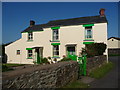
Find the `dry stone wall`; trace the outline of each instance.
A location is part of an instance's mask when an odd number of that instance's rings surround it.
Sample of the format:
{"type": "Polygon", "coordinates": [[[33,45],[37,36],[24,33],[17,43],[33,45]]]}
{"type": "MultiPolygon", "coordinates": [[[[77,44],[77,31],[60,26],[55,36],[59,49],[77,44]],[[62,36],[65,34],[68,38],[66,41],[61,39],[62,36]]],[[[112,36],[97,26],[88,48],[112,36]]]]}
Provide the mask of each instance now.
{"type": "Polygon", "coordinates": [[[3,73],[3,83],[2,81],[3,85],[3,89],[6,88],[18,88],[16,89],[25,88],[52,88],[61,87],[69,83],[70,82],[71,82],[78,79],[79,66],[77,62],[73,61],[68,61],[64,62],[60,62],[56,64],[48,65],[40,65],[36,66],[34,65],[30,67],[22,69],[6,72],[3,73]]]}
{"type": "Polygon", "coordinates": [[[100,66],[107,61],[107,59],[106,55],[100,55],[102,56],[97,56],[89,58],[87,58],[87,67],[86,65],[87,69],[87,74],[88,76],[91,71],[92,70],[100,66]]]}

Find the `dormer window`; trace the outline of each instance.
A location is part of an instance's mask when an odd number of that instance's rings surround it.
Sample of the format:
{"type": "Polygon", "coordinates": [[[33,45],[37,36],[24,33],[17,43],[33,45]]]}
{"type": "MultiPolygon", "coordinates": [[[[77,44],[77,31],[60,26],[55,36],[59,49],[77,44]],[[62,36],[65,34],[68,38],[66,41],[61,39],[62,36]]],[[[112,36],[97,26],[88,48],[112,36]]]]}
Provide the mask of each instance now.
{"type": "Polygon", "coordinates": [[[33,40],[33,33],[32,32],[28,32],[28,41],[33,40]]]}

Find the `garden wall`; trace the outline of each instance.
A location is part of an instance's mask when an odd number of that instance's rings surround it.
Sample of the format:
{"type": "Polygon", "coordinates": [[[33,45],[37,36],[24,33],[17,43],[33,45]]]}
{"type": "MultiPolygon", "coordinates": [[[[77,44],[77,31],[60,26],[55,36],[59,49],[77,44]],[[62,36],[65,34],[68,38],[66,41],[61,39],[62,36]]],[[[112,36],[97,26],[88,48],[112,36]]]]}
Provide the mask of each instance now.
{"type": "Polygon", "coordinates": [[[87,58],[87,74],[88,76],[91,71],[92,70],[95,68],[100,66],[107,61],[107,59],[106,55],[100,55],[102,56],[97,56],[89,58],[87,58]]]}
{"type": "Polygon", "coordinates": [[[2,83],[3,89],[6,88],[18,88],[16,89],[23,88],[52,88],[61,87],[69,83],[70,82],[71,82],[78,79],[78,75],[79,67],[78,63],[74,61],[67,61],[65,62],[60,62],[55,64],[47,65],[33,65],[29,67],[25,68],[12,71],[4,72],[3,75],[3,81],[2,83]]]}

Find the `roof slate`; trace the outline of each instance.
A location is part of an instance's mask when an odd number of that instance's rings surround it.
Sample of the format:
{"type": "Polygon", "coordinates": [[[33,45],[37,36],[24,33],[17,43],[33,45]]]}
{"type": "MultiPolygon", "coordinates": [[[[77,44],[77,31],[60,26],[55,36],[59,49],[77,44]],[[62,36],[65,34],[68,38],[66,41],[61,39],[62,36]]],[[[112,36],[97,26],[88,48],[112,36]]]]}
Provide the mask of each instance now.
{"type": "Polygon", "coordinates": [[[29,27],[27,28],[23,31],[21,32],[35,31],[43,31],[43,28],[55,27],[58,26],[63,26],[78,25],[88,24],[101,23],[107,23],[107,20],[105,16],[103,17],[102,18],[99,14],[98,16],[91,16],[85,17],[73,18],[67,19],[57,20],[49,21],[49,22],[45,24],[35,25],[33,27],[29,27]]]}

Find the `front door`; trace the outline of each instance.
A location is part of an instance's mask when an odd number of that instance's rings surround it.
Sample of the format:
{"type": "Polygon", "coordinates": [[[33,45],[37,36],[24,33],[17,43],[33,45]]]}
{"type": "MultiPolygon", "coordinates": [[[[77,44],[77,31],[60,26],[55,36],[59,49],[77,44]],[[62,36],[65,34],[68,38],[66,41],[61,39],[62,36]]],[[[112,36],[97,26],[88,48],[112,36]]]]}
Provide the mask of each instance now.
{"type": "Polygon", "coordinates": [[[75,46],[67,46],[67,57],[70,58],[71,58],[71,59],[76,61],[77,59],[75,48],[75,46]]]}
{"type": "Polygon", "coordinates": [[[41,62],[42,57],[43,55],[42,56],[43,50],[43,48],[41,47],[37,48],[35,48],[36,56],[37,65],[38,64],[42,63],[41,62]]]}

